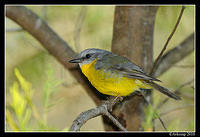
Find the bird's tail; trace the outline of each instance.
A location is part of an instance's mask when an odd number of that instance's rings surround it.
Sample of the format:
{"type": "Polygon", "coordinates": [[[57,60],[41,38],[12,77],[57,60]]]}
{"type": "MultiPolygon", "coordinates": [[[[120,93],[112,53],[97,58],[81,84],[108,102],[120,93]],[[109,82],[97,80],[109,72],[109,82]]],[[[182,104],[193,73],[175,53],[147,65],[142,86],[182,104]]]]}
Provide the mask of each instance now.
{"type": "Polygon", "coordinates": [[[168,89],[161,86],[153,82],[148,82],[149,86],[150,85],[157,90],[166,95],[169,97],[170,97],[176,100],[181,100],[181,98],[177,95],[168,90],[168,89]]]}

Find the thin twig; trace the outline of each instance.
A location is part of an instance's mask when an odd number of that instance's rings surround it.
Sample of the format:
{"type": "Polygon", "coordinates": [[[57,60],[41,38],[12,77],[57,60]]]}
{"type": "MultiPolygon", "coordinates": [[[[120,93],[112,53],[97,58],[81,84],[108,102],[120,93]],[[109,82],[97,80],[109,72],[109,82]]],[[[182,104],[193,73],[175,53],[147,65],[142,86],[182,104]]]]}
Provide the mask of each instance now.
{"type": "Polygon", "coordinates": [[[42,15],[43,19],[47,22],[48,18],[47,15],[47,6],[42,6],[42,15]]]}
{"type": "Polygon", "coordinates": [[[194,51],[194,33],[191,34],[182,42],[174,48],[170,50],[161,57],[158,62],[152,75],[152,76],[157,77],[161,75],[168,70],[170,70],[170,67],[174,66],[174,65],[182,60],[186,57],[191,53],[194,51]]]}
{"type": "Polygon", "coordinates": [[[154,110],[156,110],[146,98],[145,95],[141,92],[140,92],[142,95],[144,99],[147,103],[148,104],[150,105],[156,115],[159,119],[159,121],[160,121],[162,125],[165,130],[166,132],[167,130],[167,129],[163,121],[158,113],[156,113],[156,111],[154,110]]]}
{"type": "Polygon", "coordinates": [[[103,104],[97,107],[86,111],[81,113],[74,121],[71,127],[70,126],[70,131],[79,131],[83,124],[84,124],[90,119],[98,116],[103,115],[107,116],[117,127],[123,131],[127,131],[127,129],[120,124],[118,120],[113,117],[108,111],[108,110],[110,106],[109,105],[111,104],[107,103],[103,103],[103,104]]]}
{"type": "Polygon", "coordinates": [[[194,68],[194,65],[174,65],[174,67],[185,68],[194,68]]]}
{"type": "Polygon", "coordinates": [[[82,7],[77,19],[75,26],[74,37],[75,47],[77,52],[80,52],[81,48],[80,41],[80,35],[81,29],[85,15],[86,15],[87,8],[88,7],[84,6],[82,7]]]}
{"type": "Polygon", "coordinates": [[[157,58],[154,63],[152,68],[150,72],[150,75],[152,75],[152,74],[155,69],[155,67],[158,61],[161,57],[166,49],[168,44],[175,32],[180,21],[183,14],[183,12],[185,8],[183,5],[180,13],[180,14],[176,23],[173,29],[173,30],[167,40],[162,50],[157,58]]]}
{"type": "MultiPolygon", "coordinates": [[[[188,81],[179,86],[174,92],[176,94],[180,94],[180,89],[190,84],[195,80],[193,79],[192,79],[188,81]]],[[[156,108],[157,109],[161,108],[169,99],[170,98],[167,98],[161,102],[156,108]]]]}
{"type": "Polygon", "coordinates": [[[38,45],[34,44],[33,45],[33,41],[32,43],[27,37],[26,39],[26,35],[27,35],[25,31],[24,30],[22,37],[23,41],[21,41],[25,44],[23,45],[26,45],[30,46],[38,50],[39,51],[41,51],[45,53],[50,54],[48,52],[39,45],[37,44],[38,45]]]}
{"type": "Polygon", "coordinates": [[[108,111],[107,112],[106,110],[104,115],[106,115],[117,127],[123,131],[126,131],[127,133],[128,130],[120,124],[118,120],[113,117],[108,111]]]}
{"type": "Polygon", "coordinates": [[[7,31],[5,32],[21,32],[25,30],[21,28],[9,28],[5,30],[7,31]]]}
{"type": "Polygon", "coordinates": [[[181,97],[186,98],[184,99],[194,100],[194,96],[192,95],[193,96],[185,94],[181,94],[181,97]]]}
{"type": "Polygon", "coordinates": [[[176,111],[180,109],[183,109],[187,107],[193,107],[195,105],[191,104],[187,104],[187,105],[177,107],[162,113],[160,113],[160,117],[161,116],[165,115],[174,111],[176,111]]]}
{"type": "Polygon", "coordinates": [[[167,130],[167,129],[163,121],[160,116],[156,113],[157,116],[162,125],[165,130],[166,132],[167,130]]]}
{"type": "Polygon", "coordinates": [[[194,86],[192,86],[191,87],[194,91],[194,86]]]}

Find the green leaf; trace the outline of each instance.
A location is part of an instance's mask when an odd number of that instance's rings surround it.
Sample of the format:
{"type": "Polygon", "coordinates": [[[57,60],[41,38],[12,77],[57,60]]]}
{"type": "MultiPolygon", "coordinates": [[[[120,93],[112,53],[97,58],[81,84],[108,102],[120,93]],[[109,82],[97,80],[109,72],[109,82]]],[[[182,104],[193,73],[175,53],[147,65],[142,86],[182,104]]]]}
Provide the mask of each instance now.
{"type": "Polygon", "coordinates": [[[26,113],[25,113],[23,121],[24,127],[28,127],[28,123],[30,119],[31,115],[31,109],[27,108],[26,111],[26,113]]]}
{"type": "Polygon", "coordinates": [[[9,125],[10,126],[12,130],[17,131],[19,131],[19,129],[12,116],[10,112],[11,111],[6,110],[6,120],[9,125]]]}
{"type": "Polygon", "coordinates": [[[25,93],[26,96],[30,99],[31,99],[34,91],[33,91],[31,87],[31,83],[27,81],[26,80],[21,74],[19,70],[16,68],[14,70],[15,75],[17,78],[19,82],[21,87],[25,93]]]}
{"type": "Polygon", "coordinates": [[[14,110],[16,114],[16,115],[18,118],[18,120],[21,118],[24,113],[26,106],[27,103],[26,102],[24,98],[19,92],[19,86],[17,82],[14,82],[13,86],[10,88],[10,94],[12,95],[11,106],[14,110]]]}
{"type": "Polygon", "coordinates": [[[47,82],[45,85],[45,88],[43,92],[43,105],[46,106],[47,102],[49,89],[50,86],[47,82]]]}

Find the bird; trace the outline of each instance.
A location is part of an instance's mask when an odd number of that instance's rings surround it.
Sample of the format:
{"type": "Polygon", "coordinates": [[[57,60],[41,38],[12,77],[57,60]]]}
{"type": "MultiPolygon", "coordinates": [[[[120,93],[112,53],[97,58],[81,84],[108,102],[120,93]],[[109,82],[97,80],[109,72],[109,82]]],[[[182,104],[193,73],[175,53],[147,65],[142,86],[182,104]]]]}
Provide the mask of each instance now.
{"type": "Polygon", "coordinates": [[[74,58],[68,61],[71,63],[78,63],[80,68],[82,72],[87,78],[94,87],[101,93],[107,95],[119,97],[123,97],[128,96],[135,92],[136,91],[141,91],[141,89],[155,89],[166,95],[171,98],[177,100],[181,100],[181,98],[177,95],[166,88],[156,83],[157,82],[162,82],[156,78],[153,77],[146,74],[143,69],[134,63],[132,62],[127,58],[102,49],[93,48],[89,48],[84,50],[74,58]]]}

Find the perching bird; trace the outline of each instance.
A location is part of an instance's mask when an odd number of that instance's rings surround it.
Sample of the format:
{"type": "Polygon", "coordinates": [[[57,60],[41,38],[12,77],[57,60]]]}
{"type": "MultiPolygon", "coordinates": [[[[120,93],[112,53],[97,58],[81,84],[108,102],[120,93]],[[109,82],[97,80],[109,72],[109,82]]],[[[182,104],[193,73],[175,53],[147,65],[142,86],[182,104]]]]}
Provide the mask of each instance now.
{"type": "Polygon", "coordinates": [[[127,96],[131,94],[136,91],[138,91],[141,89],[150,89],[154,88],[157,90],[173,99],[180,100],[181,98],[167,89],[161,86],[154,82],[155,81],[161,81],[148,75],[138,66],[126,58],[124,57],[104,50],[91,48],[92,49],[87,49],[81,52],[76,58],[69,61],[71,63],[78,63],[80,67],[82,72],[88,79],[95,88],[100,92],[107,95],[116,96],[127,96]]]}

